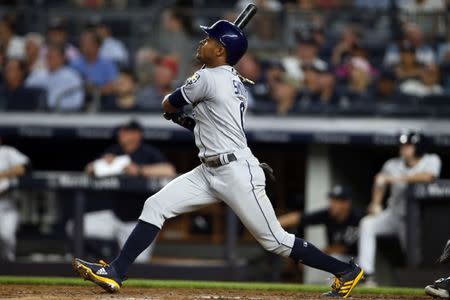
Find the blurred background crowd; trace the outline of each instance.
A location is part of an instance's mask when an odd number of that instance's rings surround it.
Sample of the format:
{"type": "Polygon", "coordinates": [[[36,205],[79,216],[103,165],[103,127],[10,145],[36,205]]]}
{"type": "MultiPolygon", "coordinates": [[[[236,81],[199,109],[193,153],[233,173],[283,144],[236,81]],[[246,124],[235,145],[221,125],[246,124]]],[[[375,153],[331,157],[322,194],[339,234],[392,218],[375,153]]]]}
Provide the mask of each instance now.
{"type": "MultiPolygon", "coordinates": [[[[250,41],[250,50],[236,67],[242,75],[254,81],[254,85],[247,85],[251,95],[250,111],[256,114],[346,113],[365,114],[381,113],[394,114],[421,114],[431,111],[435,115],[446,111],[436,108],[447,105],[450,89],[450,59],[449,0],[380,0],[376,1],[340,0],[257,0],[260,12],[247,31],[250,41]]],[[[158,1],[121,0],[55,1],[34,1],[34,8],[20,1],[5,1],[17,9],[5,9],[0,23],[0,110],[12,111],[91,112],[143,112],[160,111],[161,98],[180,84],[199,67],[195,59],[196,46],[202,35],[197,25],[210,24],[220,17],[232,20],[248,1],[172,1],[163,5],[158,1]],[[120,14],[125,9],[140,11],[140,15],[120,14]],[[40,15],[39,10],[48,12],[40,15]]]]}

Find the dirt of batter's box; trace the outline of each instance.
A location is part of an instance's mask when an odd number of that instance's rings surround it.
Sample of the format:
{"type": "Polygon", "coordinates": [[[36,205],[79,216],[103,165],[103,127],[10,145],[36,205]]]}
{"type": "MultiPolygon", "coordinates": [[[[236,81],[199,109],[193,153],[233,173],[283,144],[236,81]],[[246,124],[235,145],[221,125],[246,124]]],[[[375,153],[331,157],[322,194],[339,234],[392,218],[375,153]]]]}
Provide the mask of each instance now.
{"type": "MultiPolygon", "coordinates": [[[[57,285],[53,286],[45,285],[0,285],[0,299],[43,300],[108,300],[112,299],[127,300],[204,300],[212,299],[229,300],[245,300],[308,299],[322,299],[318,293],[291,292],[248,290],[210,289],[194,289],[178,288],[174,289],[160,288],[140,288],[126,287],[116,294],[109,294],[94,286],[65,286],[57,285]]],[[[418,299],[432,299],[427,297],[388,296],[378,295],[355,295],[351,299],[418,299]]]]}

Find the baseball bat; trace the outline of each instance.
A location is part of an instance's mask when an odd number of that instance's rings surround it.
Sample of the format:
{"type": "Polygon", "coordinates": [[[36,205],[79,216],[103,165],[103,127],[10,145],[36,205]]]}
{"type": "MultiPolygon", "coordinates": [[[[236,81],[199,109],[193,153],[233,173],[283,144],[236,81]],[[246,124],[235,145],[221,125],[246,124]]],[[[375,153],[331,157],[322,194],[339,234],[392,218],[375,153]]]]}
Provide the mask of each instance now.
{"type": "Polygon", "coordinates": [[[251,3],[252,4],[248,4],[245,9],[241,12],[234,22],[235,25],[241,29],[241,30],[245,28],[245,27],[257,12],[257,7],[256,5],[251,3]]]}

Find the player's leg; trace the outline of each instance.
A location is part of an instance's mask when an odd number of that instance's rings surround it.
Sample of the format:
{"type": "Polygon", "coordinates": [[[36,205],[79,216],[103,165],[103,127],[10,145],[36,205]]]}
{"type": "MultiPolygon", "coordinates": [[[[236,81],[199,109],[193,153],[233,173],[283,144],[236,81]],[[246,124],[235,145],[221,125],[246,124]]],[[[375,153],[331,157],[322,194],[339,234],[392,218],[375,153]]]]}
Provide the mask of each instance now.
{"type": "Polygon", "coordinates": [[[399,230],[400,217],[393,214],[390,210],[387,209],[377,215],[370,215],[363,218],[360,223],[359,246],[359,262],[369,276],[373,275],[375,271],[376,241],[378,235],[397,234],[399,230]]]}
{"type": "Polygon", "coordinates": [[[16,234],[19,222],[19,217],[17,209],[12,201],[3,199],[4,200],[0,200],[0,261],[2,260],[13,261],[15,258],[16,238],[16,234]]]}
{"type": "MultiPolygon", "coordinates": [[[[120,248],[122,248],[127,240],[129,236],[132,232],[137,224],[137,221],[128,222],[124,222],[120,221],[118,223],[116,236],[120,248]]],[[[145,263],[149,261],[151,257],[155,244],[155,242],[154,242],[146,249],[136,258],[135,262],[141,263],[145,263]]]]}
{"type": "Polygon", "coordinates": [[[342,262],[324,253],[310,243],[286,232],[281,226],[277,219],[270,201],[265,192],[265,177],[257,159],[252,157],[246,160],[239,160],[224,167],[217,169],[212,186],[222,200],[228,204],[238,216],[245,226],[265,249],[285,257],[289,257],[306,265],[334,274],[340,280],[339,284],[343,289],[338,290],[333,296],[348,296],[362,276],[363,272],[360,268],[353,264],[342,262]]]}
{"type": "Polygon", "coordinates": [[[90,280],[99,285],[109,292],[115,292],[119,290],[124,277],[129,267],[142,252],[150,246],[162,227],[166,219],[171,218],[183,213],[193,211],[203,206],[219,201],[210,193],[209,184],[203,166],[199,166],[190,172],[178,177],[172,181],[157,193],[146,200],[142,213],[135,227],[128,238],[116,259],[109,265],[104,263],[96,264],[90,263],[77,259],[74,262],[74,267],[80,274],[84,278],[90,280]]]}

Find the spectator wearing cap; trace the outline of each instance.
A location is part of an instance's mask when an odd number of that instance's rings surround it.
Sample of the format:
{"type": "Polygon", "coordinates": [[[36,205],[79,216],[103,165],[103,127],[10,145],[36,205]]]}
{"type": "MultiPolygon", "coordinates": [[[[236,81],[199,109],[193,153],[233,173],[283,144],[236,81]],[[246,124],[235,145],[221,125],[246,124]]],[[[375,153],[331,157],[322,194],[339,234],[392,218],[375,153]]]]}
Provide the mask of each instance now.
{"type": "Polygon", "coordinates": [[[418,79],[409,79],[402,83],[399,87],[400,92],[404,94],[412,96],[423,97],[433,95],[439,95],[444,93],[444,89],[440,84],[440,79],[439,68],[435,65],[427,65],[422,68],[420,75],[418,79]]]}
{"type": "MultiPolygon", "coordinates": [[[[416,60],[421,64],[426,65],[435,63],[436,59],[436,56],[432,47],[425,43],[423,31],[421,29],[417,24],[409,23],[404,26],[404,37],[402,42],[405,41],[409,43],[415,50],[416,60]]],[[[384,58],[384,65],[389,67],[397,65],[400,61],[400,45],[396,44],[391,44],[387,49],[384,58]]]]}
{"type": "Polygon", "coordinates": [[[129,61],[129,55],[128,51],[123,42],[113,36],[110,27],[105,23],[100,21],[95,24],[95,31],[101,40],[100,57],[106,59],[111,60],[115,62],[120,66],[127,66],[129,61]]]}
{"type": "MultiPolygon", "coordinates": [[[[72,44],[70,42],[68,37],[67,26],[64,20],[58,19],[54,19],[50,21],[47,31],[47,44],[58,44],[63,46],[65,51],[65,58],[70,62],[80,57],[80,53],[78,49],[72,44]]],[[[44,57],[46,51],[44,49],[44,57]]]]}
{"type": "Polygon", "coordinates": [[[321,105],[320,99],[321,91],[321,81],[320,83],[321,76],[326,70],[322,65],[317,63],[311,64],[302,64],[304,74],[304,78],[302,86],[297,96],[297,109],[305,108],[313,106],[321,105]]]}
{"type": "Polygon", "coordinates": [[[25,58],[28,68],[28,73],[31,74],[36,71],[46,68],[45,59],[43,56],[43,52],[44,40],[43,36],[37,33],[31,32],[33,33],[28,33],[25,37],[25,58]]]}
{"type": "Polygon", "coordinates": [[[38,109],[40,105],[42,93],[39,89],[33,89],[24,86],[24,80],[26,76],[26,64],[22,61],[18,59],[9,59],[6,63],[4,73],[4,83],[0,90],[0,106],[4,109],[10,111],[32,111],[38,109]]]}
{"type": "Polygon", "coordinates": [[[62,111],[66,112],[73,111],[79,111],[83,108],[84,102],[84,87],[80,75],[70,67],[66,66],[63,46],[58,44],[52,44],[47,47],[46,60],[47,67],[43,69],[34,72],[26,79],[25,86],[30,87],[36,87],[43,88],[46,92],[47,96],[46,105],[46,109],[53,111],[62,111]]]}
{"type": "Polygon", "coordinates": [[[164,57],[158,61],[153,70],[152,79],[152,84],[138,91],[137,98],[138,103],[139,107],[145,110],[155,110],[159,111],[161,106],[161,102],[165,95],[169,94],[172,90],[178,74],[178,66],[177,61],[170,57],[164,57]]]}
{"type": "Polygon", "coordinates": [[[329,203],[328,208],[322,209],[314,212],[302,213],[298,211],[293,212],[283,215],[278,218],[283,228],[293,228],[297,227],[297,233],[301,235],[306,227],[313,225],[326,225],[327,244],[325,252],[347,262],[351,257],[357,256],[359,233],[359,223],[363,216],[360,212],[354,209],[352,205],[352,196],[350,188],[342,185],[335,185],[328,194],[329,203]]]}
{"type": "Polygon", "coordinates": [[[99,54],[101,43],[100,39],[94,31],[90,30],[86,30],[81,34],[80,41],[81,57],[71,61],[71,67],[80,73],[85,82],[85,85],[89,94],[112,95],[114,91],[114,83],[118,76],[118,70],[116,64],[112,61],[107,59],[101,58],[99,54]]]}
{"type": "MultiPolygon", "coordinates": [[[[137,121],[132,121],[121,125],[117,132],[117,144],[112,145],[106,149],[99,159],[86,165],[86,172],[91,175],[96,176],[101,176],[99,168],[97,164],[112,165],[125,161],[126,163],[120,172],[115,174],[117,176],[126,176],[134,178],[143,177],[174,177],[176,174],[174,166],[170,163],[160,151],[151,145],[144,143],[143,128],[137,121]]],[[[112,210],[103,210],[84,214],[84,231],[86,239],[116,240],[121,248],[135,226],[144,202],[148,198],[148,194],[125,192],[113,192],[110,197],[112,204],[112,210]]],[[[147,249],[137,258],[137,262],[148,262],[151,253],[151,249],[147,249]]],[[[69,221],[66,227],[67,232],[69,236],[73,236],[73,222],[69,221]]]]}
{"type": "Polygon", "coordinates": [[[340,105],[345,107],[351,104],[349,103],[365,102],[371,100],[369,89],[372,77],[371,72],[370,66],[367,60],[360,57],[353,57],[350,61],[350,75],[348,84],[344,87],[340,101],[340,105]]]}
{"type": "Polygon", "coordinates": [[[318,54],[319,52],[319,46],[314,38],[311,34],[307,33],[308,34],[297,34],[297,46],[295,52],[293,56],[289,56],[282,59],[283,66],[290,77],[294,80],[301,82],[304,78],[303,65],[309,65],[314,64],[321,65],[321,69],[327,67],[326,62],[319,58],[318,54]]]}
{"type": "Polygon", "coordinates": [[[14,22],[11,17],[5,16],[0,21],[0,47],[5,48],[6,57],[8,58],[25,59],[25,50],[24,41],[22,37],[16,35],[16,30],[14,22]]]}
{"type": "Polygon", "coordinates": [[[407,42],[403,42],[400,48],[400,61],[398,65],[394,68],[396,76],[399,81],[402,81],[410,79],[417,79],[420,75],[422,69],[422,65],[417,61],[415,52],[417,51],[412,45],[407,42]]]}

